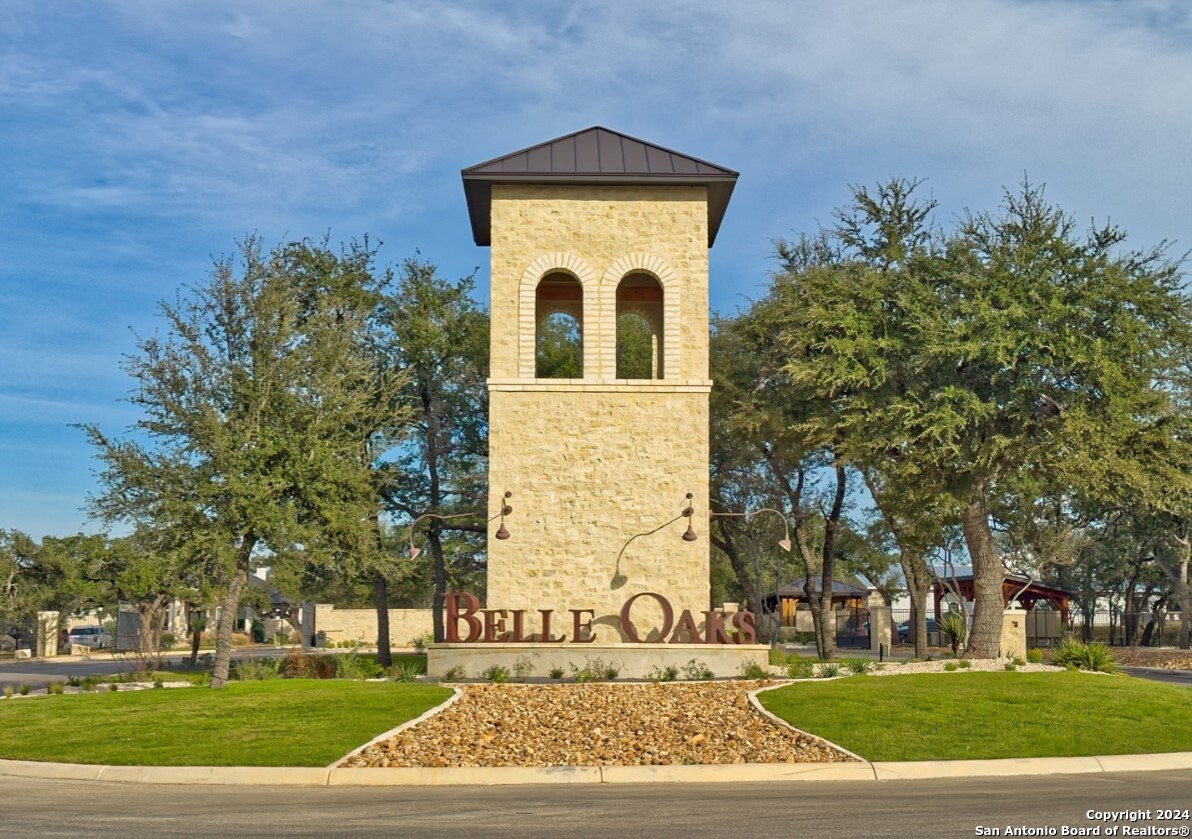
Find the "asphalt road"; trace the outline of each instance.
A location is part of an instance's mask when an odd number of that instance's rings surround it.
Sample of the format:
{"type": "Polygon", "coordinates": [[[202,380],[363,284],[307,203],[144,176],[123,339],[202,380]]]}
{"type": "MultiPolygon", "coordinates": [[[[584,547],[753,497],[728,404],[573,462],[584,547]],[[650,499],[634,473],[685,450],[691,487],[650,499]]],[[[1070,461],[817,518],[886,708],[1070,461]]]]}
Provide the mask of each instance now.
{"type": "Polygon", "coordinates": [[[1184,670],[1171,670],[1158,668],[1122,667],[1123,671],[1132,676],[1188,687],[1192,687],[1192,671],[1184,670]]]}
{"type": "Polygon", "coordinates": [[[1104,827],[1113,823],[1088,819],[1087,810],[1152,810],[1152,818],[1120,823],[1132,826],[1189,827],[1189,819],[1158,820],[1158,810],[1192,808],[1192,771],[912,782],[819,782],[725,785],[721,784],[415,788],[353,788],[171,787],[49,781],[0,777],[0,834],[6,837],[180,837],[203,836],[337,837],[362,835],[416,837],[478,837],[637,836],[671,839],[710,836],[815,837],[819,839],[870,837],[965,837],[981,835],[977,828],[1036,827],[1054,827],[1058,836],[1063,827],[1104,827]]]}
{"type": "MultiPolygon", "coordinates": [[[[74,656],[43,659],[29,659],[5,661],[0,664],[0,691],[6,686],[17,688],[21,684],[28,684],[32,690],[43,690],[48,683],[54,681],[66,681],[70,676],[109,675],[133,671],[139,668],[138,660],[126,654],[117,656],[106,652],[96,652],[89,660],[74,656]]],[[[233,651],[233,658],[273,656],[283,655],[293,648],[252,648],[233,651]]],[[[165,660],[176,662],[189,657],[189,652],[172,652],[165,655],[165,660]]]]}

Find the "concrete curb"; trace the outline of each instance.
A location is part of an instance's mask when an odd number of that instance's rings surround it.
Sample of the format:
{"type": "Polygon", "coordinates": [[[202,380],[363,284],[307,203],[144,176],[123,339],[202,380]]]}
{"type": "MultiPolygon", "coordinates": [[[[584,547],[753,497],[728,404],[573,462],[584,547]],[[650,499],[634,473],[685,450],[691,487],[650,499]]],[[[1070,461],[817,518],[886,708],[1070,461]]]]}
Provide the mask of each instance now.
{"type": "Polygon", "coordinates": [[[0,760],[0,775],[30,778],[151,784],[274,786],[420,786],[566,784],[721,783],[827,781],[903,781],[963,777],[1085,774],[1192,769],[1192,752],[1148,755],[1120,755],[1085,757],[952,761],[816,763],[647,766],[567,766],[541,767],[441,768],[194,767],[150,767],[86,765],[0,760]]]}

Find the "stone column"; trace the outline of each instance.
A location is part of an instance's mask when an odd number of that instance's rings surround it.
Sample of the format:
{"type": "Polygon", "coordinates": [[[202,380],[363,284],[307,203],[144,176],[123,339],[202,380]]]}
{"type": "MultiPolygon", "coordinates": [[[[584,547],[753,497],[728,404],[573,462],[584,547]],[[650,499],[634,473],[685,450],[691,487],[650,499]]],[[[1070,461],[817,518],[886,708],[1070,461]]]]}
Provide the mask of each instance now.
{"type": "Polygon", "coordinates": [[[58,624],[59,612],[54,611],[37,612],[37,626],[36,653],[38,657],[52,657],[58,654],[58,634],[59,628],[58,624]]]}
{"type": "Polygon", "coordinates": [[[1026,655],[1026,612],[1020,608],[1014,607],[1005,610],[1003,620],[1000,642],[1000,656],[1007,658],[1017,657],[1025,661],[1026,655]]]}
{"type": "Polygon", "coordinates": [[[878,652],[881,644],[891,645],[892,635],[892,611],[890,606],[869,606],[869,623],[870,651],[878,652]]]}

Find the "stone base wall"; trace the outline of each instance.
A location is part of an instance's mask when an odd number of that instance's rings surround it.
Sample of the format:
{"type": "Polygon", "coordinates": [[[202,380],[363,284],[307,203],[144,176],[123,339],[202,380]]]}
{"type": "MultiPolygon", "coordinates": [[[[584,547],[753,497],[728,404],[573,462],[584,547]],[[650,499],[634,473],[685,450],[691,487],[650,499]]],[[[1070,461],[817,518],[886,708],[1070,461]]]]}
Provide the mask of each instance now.
{"type": "Polygon", "coordinates": [[[443,644],[432,646],[428,652],[428,676],[441,678],[456,666],[462,671],[460,677],[479,678],[491,666],[505,667],[511,675],[549,677],[553,668],[561,669],[566,677],[572,677],[572,666],[583,668],[598,660],[618,669],[618,678],[641,679],[650,677],[652,670],[672,666],[680,669],[692,662],[705,666],[717,677],[739,676],[747,664],[768,665],[769,647],[764,645],[641,644],[443,644]],[[521,661],[526,667],[526,672],[518,673],[515,669],[521,661]]]}
{"type": "Polygon", "coordinates": [[[1000,641],[1000,656],[1005,657],[1016,657],[1025,660],[1027,651],[1026,644],[1026,621],[1027,613],[1020,609],[1009,609],[1004,612],[1002,629],[1000,641]]]}
{"type": "MultiPolygon", "coordinates": [[[[377,640],[377,612],[372,609],[339,609],[329,604],[316,604],[314,608],[314,633],[325,633],[328,644],[349,640],[355,640],[372,646],[377,640]]],[[[409,647],[413,638],[432,631],[432,611],[428,609],[389,609],[390,640],[391,646],[404,648],[409,647]]]]}

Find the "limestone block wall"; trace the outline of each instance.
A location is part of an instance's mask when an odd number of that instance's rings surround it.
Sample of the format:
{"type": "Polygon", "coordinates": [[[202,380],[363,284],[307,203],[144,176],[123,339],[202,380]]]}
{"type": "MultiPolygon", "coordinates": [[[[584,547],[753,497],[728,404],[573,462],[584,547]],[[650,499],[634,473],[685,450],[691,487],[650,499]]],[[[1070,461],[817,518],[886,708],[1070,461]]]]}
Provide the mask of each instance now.
{"type": "MultiPolygon", "coordinates": [[[[496,514],[502,492],[511,490],[514,512],[507,520],[509,540],[489,539],[487,606],[499,608],[549,609],[595,608],[598,641],[621,641],[615,625],[622,603],[643,590],[665,595],[677,614],[690,608],[698,621],[700,611],[709,609],[707,390],[658,390],[658,386],[646,386],[636,391],[588,391],[573,393],[530,390],[493,393],[490,405],[490,515],[496,514]],[[687,492],[693,493],[695,542],[683,541],[687,518],[661,526],[681,513],[687,492]]],[[[645,622],[653,618],[648,601],[633,609],[645,622]]],[[[555,617],[558,628],[566,612],[555,617]]]]}
{"type": "MultiPolygon", "coordinates": [[[[497,185],[492,188],[489,515],[497,515],[504,492],[511,492],[510,540],[488,539],[487,607],[513,609],[594,609],[597,642],[623,641],[615,625],[622,604],[633,595],[649,590],[666,596],[677,615],[689,608],[698,622],[709,604],[708,485],[708,361],[707,190],[701,186],[497,185]],[[536,288],[542,278],[557,271],[572,275],[582,286],[583,379],[535,379],[536,288]],[[617,288],[625,275],[647,273],[661,285],[663,378],[646,382],[615,379],[617,288]],[[682,541],[686,518],[664,525],[684,510],[686,493],[693,494],[695,542],[682,541]]],[[[642,636],[660,622],[645,600],[633,614],[642,636]]],[[[556,633],[568,616],[556,614],[556,633]]]]}
{"type": "MultiPolygon", "coordinates": [[[[313,631],[326,633],[328,643],[349,640],[356,640],[371,645],[376,643],[377,637],[376,611],[372,609],[338,609],[332,604],[316,604],[314,608],[314,624],[313,631]]],[[[409,647],[412,638],[432,631],[432,614],[430,609],[389,609],[390,641],[394,647],[409,647]]]]}
{"type": "Polygon", "coordinates": [[[540,278],[560,270],[577,278],[583,287],[584,381],[614,381],[616,289],[624,275],[640,271],[654,276],[663,285],[665,376],[670,381],[707,384],[708,321],[707,260],[707,208],[705,187],[569,186],[494,185],[492,191],[490,376],[495,381],[534,377],[534,291],[540,278]]]}

